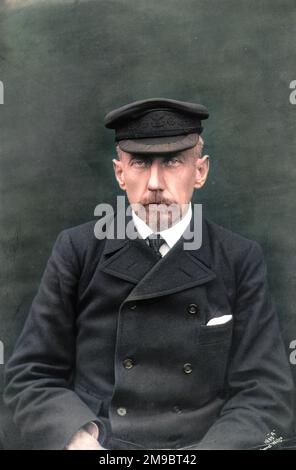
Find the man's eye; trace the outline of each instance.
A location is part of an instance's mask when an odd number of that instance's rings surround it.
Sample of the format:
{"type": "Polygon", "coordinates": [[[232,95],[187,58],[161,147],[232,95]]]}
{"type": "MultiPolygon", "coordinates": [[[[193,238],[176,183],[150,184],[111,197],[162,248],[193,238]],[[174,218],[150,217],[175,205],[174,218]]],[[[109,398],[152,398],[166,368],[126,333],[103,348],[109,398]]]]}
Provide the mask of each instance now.
{"type": "Polygon", "coordinates": [[[149,162],[144,160],[137,159],[133,159],[135,160],[132,160],[132,165],[138,167],[143,168],[149,165],[149,162]]]}
{"type": "Polygon", "coordinates": [[[175,158],[171,158],[165,161],[164,164],[167,166],[172,167],[176,166],[180,163],[180,159],[176,157],[175,158]]]}

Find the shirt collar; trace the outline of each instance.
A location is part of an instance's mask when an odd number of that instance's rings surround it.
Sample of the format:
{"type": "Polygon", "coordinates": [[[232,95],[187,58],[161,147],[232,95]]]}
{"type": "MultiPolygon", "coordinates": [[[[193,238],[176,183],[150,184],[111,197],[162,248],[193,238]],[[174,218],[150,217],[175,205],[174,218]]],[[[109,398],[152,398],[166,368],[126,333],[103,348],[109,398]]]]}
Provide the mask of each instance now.
{"type": "MultiPolygon", "coordinates": [[[[184,217],[178,222],[169,228],[160,232],[159,233],[164,240],[171,249],[175,244],[181,237],[191,220],[192,216],[192,208],[190,203],[187,211],[184,217]]],[[[132,210],[133,221],[138,232],[141,237],[145,239],[153,233],[152,229],[132,210]]]]}

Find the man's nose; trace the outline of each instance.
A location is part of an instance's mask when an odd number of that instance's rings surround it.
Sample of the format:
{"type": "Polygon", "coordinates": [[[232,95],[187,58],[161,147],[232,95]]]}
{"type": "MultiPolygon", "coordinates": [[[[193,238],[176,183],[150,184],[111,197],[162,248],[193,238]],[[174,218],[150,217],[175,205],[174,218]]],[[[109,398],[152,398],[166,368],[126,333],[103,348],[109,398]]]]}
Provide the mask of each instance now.
{"type": "Polygon", "coordinates": [[[165,189],[164,188],[163,179],[163,174],[162,169],[161,162],[159,159],[155,159],[152,163],[150,167],[150,175],[148,183],[148,189],[152,191],[165,189]]]}

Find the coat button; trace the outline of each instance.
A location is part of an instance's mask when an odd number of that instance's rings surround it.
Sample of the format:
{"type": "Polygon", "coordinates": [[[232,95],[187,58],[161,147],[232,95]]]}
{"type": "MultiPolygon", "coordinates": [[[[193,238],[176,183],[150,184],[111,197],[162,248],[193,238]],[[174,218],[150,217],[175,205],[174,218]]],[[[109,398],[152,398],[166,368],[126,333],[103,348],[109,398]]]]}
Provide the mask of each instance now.
{"type": "Polygon", "coordinates": [[[189,304],[187,308],[187,312],[192,315],[194,315],[198,313],[198,306],[196,304],[192,303],[193,304],[189,304]]]}
{"type": "Polygon", "coordinates": [[[124,416],[128,413],[127,412],[126,408],[122,407],[119,407],[117,410],[117,414],[120,416],[124,416]]]}
{"type": "Polygon", "coordinates": [[[192,365],[190,363],[186,363],[185,365],[184,363],[183,370],[186,374],[188,374],[192,373],[192,365]]]}
{"type": "Polygon", "coordinates": [[[123,362],[123,366],[127,369],[131,369],[134,365],[134,363],[132,359],[128,358],[126,358],[123,362]]]}

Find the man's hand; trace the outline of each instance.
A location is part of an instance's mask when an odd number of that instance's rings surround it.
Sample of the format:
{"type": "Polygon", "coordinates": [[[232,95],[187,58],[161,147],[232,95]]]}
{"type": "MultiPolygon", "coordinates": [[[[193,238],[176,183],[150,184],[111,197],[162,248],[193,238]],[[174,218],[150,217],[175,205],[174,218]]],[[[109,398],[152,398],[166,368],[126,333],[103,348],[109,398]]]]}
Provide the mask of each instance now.
{"type": "Polygon", "coordinates": [[[98,439],[99,433],[98,428],[95,423],[89,423],[78,431],[73,437],[69,444],[67,445],[66,450],[105,450],[100,444],[97,439],[98,439]]]}

